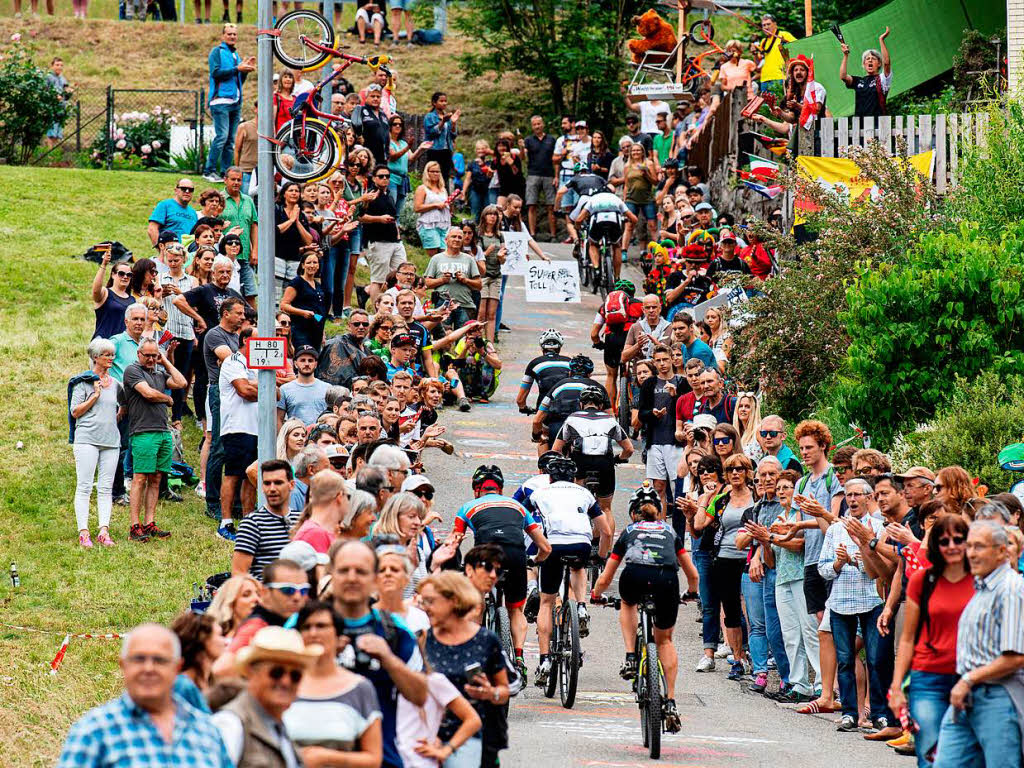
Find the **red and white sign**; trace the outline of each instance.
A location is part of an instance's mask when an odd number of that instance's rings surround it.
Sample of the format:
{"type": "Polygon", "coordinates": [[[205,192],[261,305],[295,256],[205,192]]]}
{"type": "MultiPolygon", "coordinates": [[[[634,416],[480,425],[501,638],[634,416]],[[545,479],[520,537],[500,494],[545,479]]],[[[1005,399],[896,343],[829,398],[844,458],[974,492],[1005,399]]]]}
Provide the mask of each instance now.
{"type": "Polygon", "coordinates": [[[247,350],[247,364],[250,369],[258,370],[265,369],[277,370],[286,368],[287,352],[287,340],[283,337],[253,337],[249,339],[247,350]]]}

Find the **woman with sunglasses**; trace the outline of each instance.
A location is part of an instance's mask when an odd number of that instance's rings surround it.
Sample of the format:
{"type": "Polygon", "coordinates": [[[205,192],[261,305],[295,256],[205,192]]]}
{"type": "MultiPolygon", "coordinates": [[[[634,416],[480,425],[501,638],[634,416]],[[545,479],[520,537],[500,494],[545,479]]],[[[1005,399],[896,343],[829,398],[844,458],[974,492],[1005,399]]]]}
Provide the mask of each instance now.
{"type": "MultiPolygon", "coordinates": [[[[728,678],[732,680],[740,680],[744,674],[742,630],[741,584],[746,562],[746,552],[736,548],[736,534],[741,530],[744,513],[753,505],[754,499],[750,484],[752,479],[752,462],[742,454],[728,456],[723,463],[727,485],[726,490],[698,507],[694,519],[694,530],[702,534],[702,540],[711,537],[710,551],[713,557],[710,573],[711,616],[716,619],[723,608],[726,639],[733,653],[733,660],[728,678]]],[[[713,657],[718,637],[710,637],[704,632],[705,660],[711,652],[711,665],[702,659],[697,671],[710,671],[713,667],[713,657]]],[[[705,620],[705,631],[710,623],[705,620]]]]}
{"type": "Polygon", "coordinates": [[[288,734],[305,765],[380,766],[383,752],[382,719],[376,692],[372,684],[364,677],[337,664],[343,622],[329,603],[310,600],[298,613],[297,627],[306,645],[317,644],[323,647],[323,654],[303,674],[296,669],[285,671],[283,667],[272,668],[269,675],[273,678],[277,669],[287,674],[300,674],[297,697],[281,718],[288,734]]]}
{"type": "MultiPolygon", "coordinates": [[[[369,333],[364,345],[365,349],[371,354],[376,356],[387,362],[390,362],[390,344],[398,318],[393,314],[385,312],[378,312],[371,323],[369,333]]],[[[383,297],[388,294],[379,294],[383,297]]]]}
{"type": "Polygon", "coordinates": [[[725,461],[731,456],[736,455],[744,455],[740,442],[740,438],[737,429],[730,424],[726,423],[720,423],[715,428],[712,434],[712,444],[714,454],[720,458],[724,465],[725,461]]]}
{"type": "Polygon", "coordinates": [[[413,207],[417,215],[416,225],[423,247],[429,257],[441,252],[445,245],[445,236],[451,225],[451,212],[447,191],[440,164],[432,160],[425,165],[422,184],[415,189],[413,207]]]}
{"type": "Polygon", "coordinates": [[[157,267],[156,262],[148,258],[144,258],[137,261],[132,265],[131,270],[130,293],[137,302],[144,297],[152,297],[154,293],[154,288],[157,283],[157,267]]]}
{"type": "Polygon", "coordinates": [[[299,258],[297,275],[289,281],[280,301],[280,310],[292,317],[291,339],[296,348],[311,346],[318,350],[322,346],[325,321],[327,311],[324,301],[324,292],[317,278],[320,267],[320,251],[307,251],[299,258]]]}
{"type": "Polygon", "coordinates": [[[94,307],[95,321],[93,337],[109,338],[125,331],[125,311],[134,301],[130,291],[132,280],[132,267],[126,262],[117,262],[113,267],[110,278],[104,283],[106,269],[110,261],[110,251],[104,252],[100,266],[94,278],[91,290],[94,307]]]}
{"type": "Polygon", "coordinates": [[[918,768],[931,765],[942,719],[949,705],[951,690],[960,677],[955,673],[958,619],[975,591],[966,556],[967,523],[960,514],[939,514],[927,538],[927,559],[931,567],[913,573],[908,582],[903,629],[900,637],[892,683],[889,692],[889,706],[896,713],[909,704],[909,713],[920,729],[914,737],[918,768]],[[904,693],[904,679],[909,672],[909,685],[904,693]]]}
{"type": "Polygon", "coordinates": [[[739,435],[739,445],[744,454],[755,463],[761,459],[765,454],[757,439],[761,423],[760,401],[754,392],[738,392],[733,416],[733,426],[739,435]]]}
{"type": "Polygon", "coordinates": [[[400,215],[404,201],[411,189],[409,179],[409,164],[414,164],[419,157],[433,146],[433,142],[427,141],[422,142],[415,151],[411,151],[410,145],[402,137],[405,130],[404,119],[398,114],[391,116],[388,122],[389,128],[388,168],[391,173],[389,185],[389,193],[400,215]]]}

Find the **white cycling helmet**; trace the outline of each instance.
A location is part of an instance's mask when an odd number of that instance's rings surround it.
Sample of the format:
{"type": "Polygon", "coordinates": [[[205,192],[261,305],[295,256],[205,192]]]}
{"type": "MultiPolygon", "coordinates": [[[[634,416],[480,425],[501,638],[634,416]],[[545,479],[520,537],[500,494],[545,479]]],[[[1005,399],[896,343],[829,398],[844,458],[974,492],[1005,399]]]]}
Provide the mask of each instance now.
{"type": "Polygon", "coordinates": [[[542,349],[549,348],[555,348],[560,349],[564,344],[564,339],[561,333],[557,329],[549,328],[541,333],[539,340],[539,344],[542,349]]]}

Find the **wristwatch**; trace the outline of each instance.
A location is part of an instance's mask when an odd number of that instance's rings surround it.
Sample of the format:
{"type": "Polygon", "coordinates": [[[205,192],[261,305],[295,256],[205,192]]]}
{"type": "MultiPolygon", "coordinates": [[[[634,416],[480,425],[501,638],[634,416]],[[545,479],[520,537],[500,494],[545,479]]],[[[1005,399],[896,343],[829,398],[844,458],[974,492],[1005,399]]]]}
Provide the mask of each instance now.
{"type": "Polygon", "coordinates": [[[448,748],[452,755],[456,751],[449,741],[445,741],[440,744],[440,748],[448,748]]]}
{"type": "Polygon", "coordinates": [[[875,551],[877,546],[879,543],[879,537],[876,536],[869,541],[868,545],[870,550],[873,552],[875,551]]]}
{"type": "Polygon", "coordinates": [[[499,690],[496,685],[492,690],[492,696],[494,703],[498,703],[500,699],[500,694],[499,690]]]}
{"type": "Polygon", "coordinates": [[[774,544],[775,534],[770,532],[769,537],[769,542],[770,544],[774,544]]]}

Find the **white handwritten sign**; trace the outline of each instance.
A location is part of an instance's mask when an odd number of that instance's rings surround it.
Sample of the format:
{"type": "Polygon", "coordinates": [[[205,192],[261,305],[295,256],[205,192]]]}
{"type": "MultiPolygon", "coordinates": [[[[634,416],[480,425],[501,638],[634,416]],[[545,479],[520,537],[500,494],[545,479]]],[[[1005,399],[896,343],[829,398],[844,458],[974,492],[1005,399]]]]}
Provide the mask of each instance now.
{"type": "Polygon", "coordinates": [[[506,249],[506,260],[501,266],[501,275],[525,275],[528,259],[527,254],[530,235],[524,232],[502,231],[501,235],[506,249]]]}
{"type": "Polygon", "coordinates": [[[247,351],[247,364],[250,369],[286,369],[287,339],[280,337],[251,337],[249,343],[247,351]]]}
{"type": "Polygon", "coordinates": [[[577,261],[555,261],[551,262],[531,261],[527,266],[525,274],[526,300],[530,302],[569,303],[577,303],[581,301],[578,265],[577,261]]]}
{"type": "Polygon", "coordinates": [[[700,322],[704,317],[707,310],[714,307],[729,306],[734,308],[750,301],[743,288],[739,286],[733,286],[732,288],[721,292],[712,298],[695,306],[691,309],[683,310],[688,312],[694,317],[695,321],[700,322]]]}
{"type": "Polygon", "coordinates": [[[692,100],[692,95],[687,91],[685,86],[672,83],[648,83],[644,84],[632,85],[628,88],[631,100],[660,100],[664,99],[673,100],[692,100]]]}

